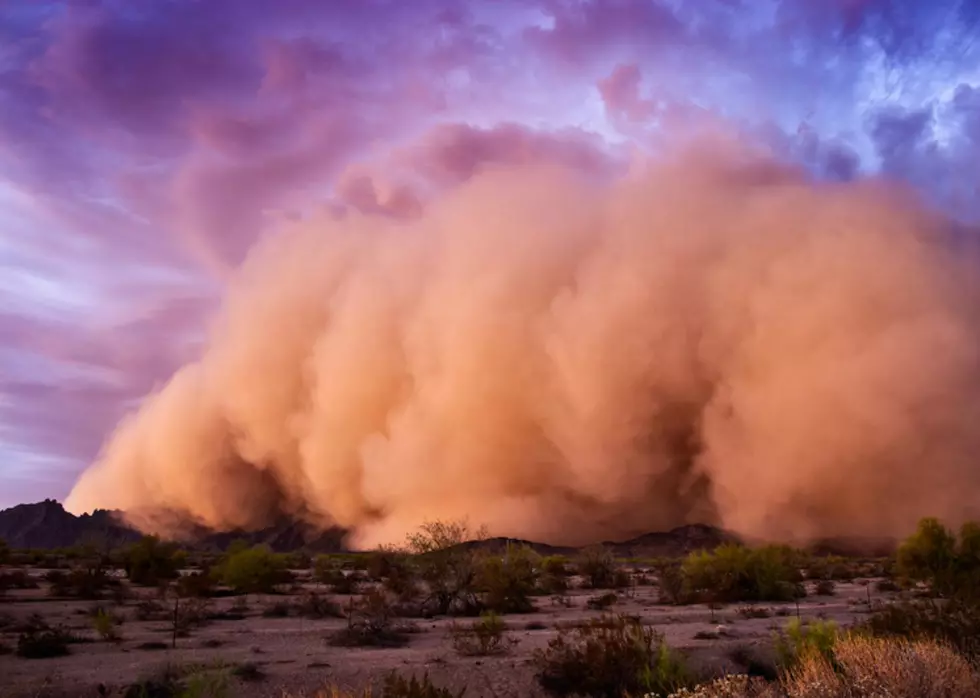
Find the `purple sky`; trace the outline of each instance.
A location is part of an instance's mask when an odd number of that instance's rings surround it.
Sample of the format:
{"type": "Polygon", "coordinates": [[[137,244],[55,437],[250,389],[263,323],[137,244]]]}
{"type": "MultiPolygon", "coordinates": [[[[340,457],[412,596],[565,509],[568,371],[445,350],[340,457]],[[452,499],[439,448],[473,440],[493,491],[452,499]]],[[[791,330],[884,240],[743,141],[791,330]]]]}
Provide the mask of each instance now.
{"type": "Polygon", "coordinates": [[[976,221],[980,206],[980,5],[974,0],[410,0],[0,0],[0,506],[64,495],[123,413],[197,352],[225,278],[261,231],[321,207],[352,207],[392,216],[412,216],[422,192],[464,179],[482,163],[549,157],[591,168],[606,165],[610,154],[648,143],[666,123],[721,116],[822,177],[845,179],[879,173],[907,180],[954,216],[976,221]]]}

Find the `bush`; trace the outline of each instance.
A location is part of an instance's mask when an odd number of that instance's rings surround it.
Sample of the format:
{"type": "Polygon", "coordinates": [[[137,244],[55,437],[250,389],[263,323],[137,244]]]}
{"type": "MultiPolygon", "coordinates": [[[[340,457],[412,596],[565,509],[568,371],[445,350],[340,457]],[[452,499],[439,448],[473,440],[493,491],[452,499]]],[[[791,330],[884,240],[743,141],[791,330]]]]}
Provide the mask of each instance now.
{"type": "Polygon", "coordinates": [[[97,565],[70,570],[67,574],[58,570],[53,570],[46,574],[45,578],[51,585],[50,594],[54,596],[95,600],[102,598],[103,592],[110,587],[119,587],[119,581],[110,579],[103,567],[97,565]]]}
{"type": "Polygon", "coordinates": [[[948,600],[924,599],[894,603],[876,609],[860,628],[864,631],[878,638],[904,638],[916,640],[930,640],[947,644],[968,658],[980,658],[980,605],[959,598],[948,600]]]}
{"type": "Polygon", "coordinates": [[[456,695],[447,689],[438,687],[431,683],[428,674],[424,674],[421,680],[417,679],[414,675],[407,679],[393,671],[385,677],[382,687],[380,698],[463,698],[466,689],[461,689],[456,695]]]}
{"type": "Polygon", "coordinates": [[[481,531],[471,535],[466,522],[427,522],[420,527],[419,531],[408,536],[408,549],[415,554],[421,578],[428,590],[428,597],[422,602],[423,612],[439,615],[454,614],[474,614],[481,609],[476,594],[477,565],[474,553],[464,545],[467,541],[485,537],[485,532],[481,531]]]}
{"type": "Polygon", "coordinates": [[[37,589],[39,585],[35,579],[28,575],[26,571],[17,569],[4,572],[0,572],[0,595],[11,589],[37,589]]]}
{"type": "Polygon", "coordinates": [[[665,694],[694,684],[693,678],[683,662],[664,644],[662,636],[652,629],[644,627],[638,619],[619,616],[598,619],[569,631],[561,629],[545,650],[537,650],[534,655],[540,685],[548,693],[555,696],[581,695],[602,698],[620,698],[625,695],[665,694]]]}
{"type": "Polygon", "coordinates": [[[928,518],[921,520],[916,532],[902,543],[896,554],[896,571],[909,580],[928,583],[936,593],[945,596],[961,595],[980,596],[980,524],[968,522],[961,528],[959,539],[936,519],[928,518]]]}
{"type": "Polygon", "coordinates": [[[615,567],[615,561],[611,552],[603,546],[592,546],[582,551],[577,561],[576,566],[578,574],[584,577],[585,585],[592,589],[604,589],[613,588],[616,582],[615,567]]]}
{"type": "Polygon", "coordinates": [[[354,595],[359,593],[362,578],[355,572],[347,572],[330,555],[319,555],[314,562],[314,579],[318,582],[328,586],[333,593],[341,595],[354,595]]]}
{"type": "Polygon", "coordinates": [[[111,642],[119,642],[122,638],[118,628],[122,620],[118,617],[108,613],[102,608],[97,608],[93,620],[93,626],[96,632],[104,641],[111,642]]]}
{"type": "Polygon", "coordinates": [[[609,592],[601,595],[591,597],[586,601],[586,605],[589,609],[596,610],[607,610],[617,603],[618,599],[617,595],[613,592],[609,592]]]}
{"type": "Polygon", "coordinates": [[[836,585],[834,581],[829,579],[823,579],[818,581],[815,587],[815,594],[819,596],[833,596],[836,592],[836,585]]]}
{"type": "Polygon", "coordinates": [[[944,645],[930,642],[853,637],[843,639],[834,647],[832,659],[818,652],[807,655],[797,667],[783,677],[781,684],[787,694],[796,698],[820,698],[826,696],[887,696],[894,698],[976,698],[980,695],[978,679],[968,662],[944,645]]]}
{"type": "Polygon", "coordinates": [[[179,576],[176,581],[175,586],[176,593],[181,597],[198,598],[206,598],[211,597],[214,593],[214,581],[213,577],[210,573],[201,571],[179,576]]]}
{"type": "Polygon", "coordinates": [[[569,589],[568,578],[570,573],[568,567],[568,560],[563,556],[549,556],[542,559],[540,563],[540,574],[538,580],[538,586],[541,592],[550,595],[563,594],[569,589]]]}
{"type": "Polygon", "coordinates": [[[306,594],[296,604],[295,609],[297,614],[302,617],[313,619],[321,619],[330,617],[337,618],[346,617],[339,605],[332,600],[314,592],[306,594]]]}
{"type": "Polygon", "coordinates": [[[469,627],[459,626],[454,622],[450,628],[450,632],[454,649],[462,656],[486,656],[506,653],[516,641],[512,641],[506,634],[507,629],[505,624],[496,613],[490,612],[482,614],[479,620],[473,621],[469,627]]]}
{"type": "Polygon", "coordinates": [[[156,536],[145,536],[128,548],[123,555],[123,566],[131,583],[144,586],[158,586],[161,582],[177,578],[179,569],[186,559],[186,554],[179,551],[175,545],[168,543],[164,543],[156,536]]]}
{"type": "Polygon", "coordinates": [[[799,571],[799,554],[790,548],[783,546],[768,546],[752,549],[733,544],[724,544],[712,552],[702,551],[694,552],[685,559],[681,570],[684,580],[685,596],[704,601],[732,602],[743,601],[786,601],[801,597],[806,594],[800,583],[802,578],[799,571]]]}
{"type": "Polygon", "coordinates": [[[336,646],[355,647],[399,647],[407,644],[408,638],[404,628],[395,625],[391,601],[383,590],[373,589],[356,602],[352,601],[348,609],[348,623],[346,627],[330,636],[329,642],[336,646]]]}
{"type": "Polygon", "coordinates": [[[273,593],[277,585],[289,583],[292,579],[282,556],[272,553],[267,547],[258,546],[238,551],[228,556],[220,568],[220,575],[223,582],[237,592],[245,594],[254,593],[273,593]]]}
{"type": "Polygon", "coordinates": [[[477,587],[483,594],[483,603],[486,609],[500,613],[526,613],[535,610],[531,597],[534,592],[537,578],[536,564],[539,558],[533,550],[526,546],[512,546],[508,545],[503,557],[490,555],[482,557],[479,561],[475,582],[477,587]]]}
{"type": "Polygon", "coordinates": [[[69,644],[79,641],[69,631],[63,628],[39,628],[29,630],[20,634],[16,652],[18,656],[30,659],[50,658],[69,655],[69,644]]]}
{"type": "Polygon", "coordinates": [[[775,640],[775,647],[779,665],[785,670],[790,670],[796,666],[804,659],[812,654],[818,655],[828,660],[832,660],[834,648],[839,637],[837,625],[831,621],[818,621],[805,626],[797,619],[793,619],[788,624],[784,632],[776,635],[775,640]]]}

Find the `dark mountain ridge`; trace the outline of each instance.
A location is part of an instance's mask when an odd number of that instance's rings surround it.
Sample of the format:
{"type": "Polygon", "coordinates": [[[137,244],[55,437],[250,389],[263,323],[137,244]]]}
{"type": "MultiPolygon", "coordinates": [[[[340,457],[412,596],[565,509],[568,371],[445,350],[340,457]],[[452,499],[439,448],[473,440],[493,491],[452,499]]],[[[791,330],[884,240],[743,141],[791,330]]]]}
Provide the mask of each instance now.
{"type": "MultiPolygon", "coordinates": [[[[0,538],[14,548],[53,549],[86,544],[101,548],[109,548],[134,542],[142,535],[124,522],[122,512],[101,510],[79,516],[68,513],[58,501],[48,499],[42,502],[19,505],[0,511],[0,538]]],[[[302,549],[314,553],[347,552],[347,531],[340,528],[321,530],[294,520],[284,519],[272,526],[256,531],[233,531],[217,532],[198,526],[190,526],[175,540],[190,549],[221,551],[235,540],[243,539],[252,545],[266,545],[276,552],[288,552],[302,549]]],[[[680,557],[697,550],[710,550],[722,544],[741,542],[734,533],[703,524],[690,524],[664,532],[647,533],[625,541],[602,542],[618,558],[659,558],[680,557]]],[[[849,556],[884,556],[894,549],[894,541],[839,538],[813,545],[810,549],[819,554],[839,554],[849,556]]],[[[573,555],[581,548],[553,545],[511,538],[493,538],[469,542],[464,545],[492,550],[503,550],[508,544],[527,545],[542,555],[573,555]]]]}

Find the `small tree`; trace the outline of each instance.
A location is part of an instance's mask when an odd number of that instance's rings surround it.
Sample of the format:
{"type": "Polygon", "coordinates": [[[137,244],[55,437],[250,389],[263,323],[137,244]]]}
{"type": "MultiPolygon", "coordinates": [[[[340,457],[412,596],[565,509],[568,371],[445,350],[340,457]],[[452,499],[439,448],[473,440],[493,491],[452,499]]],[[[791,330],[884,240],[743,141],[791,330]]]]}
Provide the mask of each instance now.
{"type": "Polygon", "coordinates": [[[909,580],[929,583],[937,593],[944,596],[977,594],[980,583],[980,525],[974,522],[968,522],[961,527],[959,539],[936,518],[927,518],[920,521],[916,532],[902,543],[896,554],[896,570],[909,580]]]}
{"type": "Polygon", "coordinates": [[[598,545],[589,547],[582,551],[577,562],[577,572],[583,576],[588,587],[594,589],[603,589],[615,587],[616,577],[615,560],[611,552],[603,546],[598,545]]]}
{"type": "Polygon", "coordinates": [[[476,576],[477,571],[474,553],[463,544],[468,541],[487,537],[483,528],[472,535],[466,521],[452,522],[436,522],[424,523],[417,532],[408,536],[408,549],[417,556],[417,561],[421,576],[429,591],[429,596],[423,604],[437,614],[466,613],[480,610],[475,596],[476,576]]]}
{"type": "Polygon", "coordinates": [[[484,596],[484,604],[487,609],[500,613],[525,613],[534,610],[531,596],[535,590],[539,557],[533,550],[526,546],[513,546],[509,544],[503,556],[492,555],[484,556],[479,560],[476,582],[477,586],[484,596]]]}

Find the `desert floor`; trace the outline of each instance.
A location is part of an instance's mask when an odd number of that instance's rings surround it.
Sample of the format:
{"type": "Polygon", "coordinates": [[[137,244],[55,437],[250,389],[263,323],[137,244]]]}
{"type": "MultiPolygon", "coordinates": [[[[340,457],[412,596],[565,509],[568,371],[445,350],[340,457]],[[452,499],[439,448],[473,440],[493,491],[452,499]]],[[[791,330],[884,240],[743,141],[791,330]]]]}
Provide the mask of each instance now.
{"type": "MultiPolygon", "coordinates": [[[[215,620],[176,640],[176,649],[170,649],[172,627],[167,621],[135,621],[133,608],[141,596],[151,598],[154,590],[134,589],[135,597],[122,606],[104,602],[51,599],[44,589],[9,592],[0,599],[0,615],[17,624],[38,613],[50,625],[64,624],[91,641],[72,645],[70,656],[28,660],[11,653],[0,655],[0,697],[124,695],[126,687],[170,665],[190,674],[229,673],[246,662],[258,665],[265,677],[248,681],[235,677],[228,678],[226,696],[313,696],[325,688],[357,689],[379,681],[392,669],[419,675],[427,672],[434,683],[455,689],[466,688],[466,697],[540,696],[531,659],[534,650],[545,647],[559,625],[572,625],[603,614],[587,608],[585,601],[598,593],[587,589],[570,591],[570,608],[553,604],[549,597],[537,598],[538,612],[504,617],[514,646],[505,656],[462,657],[453,648],[450,632],[452,619],[419,620],[408,645],[397,649],[331,647],[324,638],[347,624],[345,619],[266,618],[261,611],[275,601],[289,600],[288,596],[257,596],[249,598],[245,619],[215,620]],[[120,643],[98,640],[88,611],[100,603],[125,616],[120,643]],[[147,642],[166,643],[167,649],[140,649],[147,642]]],[[[760,604],[753,607],[766,617],[747,618],[744,603],[712,609],[704,605],[670,606],[658,604],[656,586],[641,586],[619,593],[619,601],[606,612],[636,615],[665,635],[668,644],[686,654],[694,665],[716,673],[740,669],[727,657],[734,648],[751,645],[756,652],[770,653],[773,633],[799,613],[802,620],[827,619],[845,627],[861,619],[872,606],[892,600],[896,595],[875,590],[874,580],[862,579],[838,584],[833,596],[810,595],[796,604],[760,604]]],[[[17,635],[0,630],[0,641],[10,649],[16,647],[17,635]]],[[[214,599],[213,610],[229,609],[235,599],[214,599]]]]}

